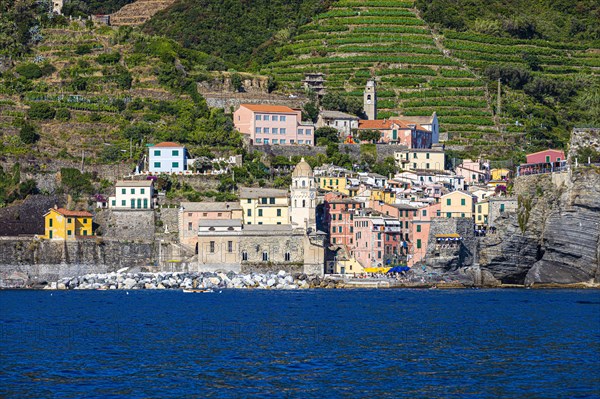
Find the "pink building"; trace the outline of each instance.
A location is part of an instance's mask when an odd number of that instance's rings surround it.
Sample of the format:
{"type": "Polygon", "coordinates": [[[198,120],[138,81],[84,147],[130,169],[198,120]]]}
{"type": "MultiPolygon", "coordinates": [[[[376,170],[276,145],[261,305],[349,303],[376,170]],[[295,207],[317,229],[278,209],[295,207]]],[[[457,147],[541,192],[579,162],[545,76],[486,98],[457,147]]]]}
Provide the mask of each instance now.
{"type": "Polygon", "coordinates": [[[409,250],[408,266],[412,266],[416,263],[422,260],[425,256],[427,248],[431,223],[431,218],[438,217],[438,213],[441,212],[441,203],[435,203],[417,210],[417,214],[413,218],[411,226],[412,245],[409,250]]]}
{"type": "Polygon", "coordinates": [[[375,214],[369,215],[360,215],[354,217],[355,243],[351,250],[351,255],[364,267],[381,267],[397,261],[401,259],[400,250],[401,243],[399,223],[396,219],[375,214]]]}
{"type": "Polygon", "coordinates": [[[258,145],[314,145],[314,124],[302,122],[301,117],[301,110],[278,105],[267,105],[241,104],[239,108],[233,113],[234,125],[237,130],[249,137],[251,144],[258,145]]]}
{"type": "Polygon", "coordinates": [[[180,243],[189,247],[189,249],[196,248],[198,240],[198,231],[200,220],[230,219],[242,219],[243,215],[243,210],[238,202],[181,202],[179,212],[179,235],[180,243]]]}
{"type": "Polygon", "coordinates": [[[490,179],[489,172],[489,161],[479,160],[474,161],[469,159],[465,159],[460,165],[455,168],[456,174],[464,177],[464,183],[470,185],[481,183],[486,183],[490,179]]]}
{"type": "Polygon", "coordinates": [[[412,124],[407,124],[405,121],[384,119],[382,120],[360,120],[357,131],[360,135],[360,130],[374,130],[380,132],[379,143],[390,143],[404,145],[410,148],[431,148],[432,144],[432,132],[418,125],[412,124]]]}
{"type": "Polygon", "coordinates": [[[330,244],[334,246],[344,246],[349,254],[351,246],[354,244],[354,217],[362,207],[363,203],[349,199],[337,198],[331,198],[324,203],[325,207],[326,221],[329,229],[330,239],[330,244]]]}
{"type": "Polygon", "coordinates": [[[551,163],[559,162],[565,160],[565,153],[561,150],[549,149],[547,150],[541,151],[534,153],[526,155],[526,164],[551,163]]]}

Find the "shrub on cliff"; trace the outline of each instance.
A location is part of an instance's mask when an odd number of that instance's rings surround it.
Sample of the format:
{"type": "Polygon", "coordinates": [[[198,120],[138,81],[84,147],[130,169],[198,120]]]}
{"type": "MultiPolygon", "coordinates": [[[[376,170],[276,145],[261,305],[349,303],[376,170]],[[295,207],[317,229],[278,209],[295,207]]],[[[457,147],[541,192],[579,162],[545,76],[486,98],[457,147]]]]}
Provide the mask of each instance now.
{"type": "Polygon", "coordinates": [[[56,111],[53,107],[45,103],[33,103],[30,108],[28,112],[28,116],[32,119],[43,120],[53,119],[55,117],[56,111]]]}
{"type": "Polygon", "coordinates": [[[35,128],[35,127],[29,124],[25,124],[20,130],[19,135],[19,137],[24,144],[33,144],[38,141],[40,137],[35,128]]]}

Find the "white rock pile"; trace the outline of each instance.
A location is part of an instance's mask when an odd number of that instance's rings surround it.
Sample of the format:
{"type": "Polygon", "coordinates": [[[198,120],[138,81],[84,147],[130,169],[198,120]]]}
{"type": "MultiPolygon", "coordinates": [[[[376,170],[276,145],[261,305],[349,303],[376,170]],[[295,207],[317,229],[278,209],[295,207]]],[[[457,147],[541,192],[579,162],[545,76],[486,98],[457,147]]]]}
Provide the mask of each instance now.
{"type": "Polygon", "coordinates": [[[276,273],[263,273],[237,274],[232,272],[224,273],[212,273],[208,272],[198,273],[175,272],[171,273],[123,273],[115,272],[103,274],[88,274],[83,276],[62,278],[55,282],[48,283],[43,289],[62,290],[103,290],[172,289],[196,289],[200,290],[209,289],[269,289],[286,290],[317,288],[337,288],[342,281],[335,279],[300,273],[291,274],[282,270],[276,273]]]}

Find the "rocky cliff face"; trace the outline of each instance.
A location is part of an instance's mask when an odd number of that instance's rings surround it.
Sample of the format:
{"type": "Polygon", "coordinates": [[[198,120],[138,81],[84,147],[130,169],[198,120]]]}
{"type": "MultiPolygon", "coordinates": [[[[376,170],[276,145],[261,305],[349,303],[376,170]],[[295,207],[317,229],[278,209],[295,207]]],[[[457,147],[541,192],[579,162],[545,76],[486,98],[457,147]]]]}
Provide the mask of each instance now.
{"type": "Polygon", "coordinates": [[[497,279],[503,283],[526,284],[552,283],[561,284],[588,282],[600,283],[600,168],[577,168],[569,173],[527,176],[516,178],[514,190],[519,199],[519,207],[517,213],[504,215],[501,219],[496,219],[497,234],[485,237],[480,243],[479,262],[482,270],[488,271],[497,279]]]}

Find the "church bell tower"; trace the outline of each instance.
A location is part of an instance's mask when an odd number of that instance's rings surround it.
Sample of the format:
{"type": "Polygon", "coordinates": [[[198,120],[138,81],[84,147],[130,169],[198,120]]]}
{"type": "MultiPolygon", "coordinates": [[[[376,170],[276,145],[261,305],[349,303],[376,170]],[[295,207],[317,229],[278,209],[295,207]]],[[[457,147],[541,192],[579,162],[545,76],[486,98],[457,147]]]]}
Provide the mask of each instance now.
{"type": "Polygon", "coordinates": [[[368,120],[375,120],[377,117],[377,102],[376,87],[376,83],[374,79],[371,79],[367,81],[364,93],[364,105],[363,107],[366,114],[368,120]]]}

